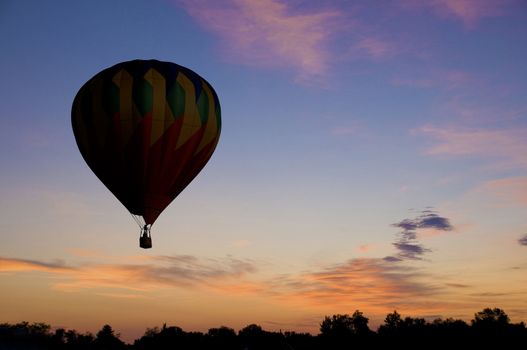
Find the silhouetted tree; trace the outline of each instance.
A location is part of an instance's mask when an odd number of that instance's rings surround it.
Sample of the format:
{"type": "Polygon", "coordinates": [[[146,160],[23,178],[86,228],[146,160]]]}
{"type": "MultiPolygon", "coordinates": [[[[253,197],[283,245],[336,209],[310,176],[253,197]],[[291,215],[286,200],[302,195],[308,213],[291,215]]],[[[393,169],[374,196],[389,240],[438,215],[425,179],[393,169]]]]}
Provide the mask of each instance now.
{"type": "Polygon", "coordinates": [[[50,340],[53,348],[58,349],[64,349],[66,346],[66,333],[65,329],[61,328],[57,329],[56,329],[50,340]]]}
{"type": "Polygon", "coordinates": [[[238,332],[238,335],[242,337],[257,337],[261,336],[265,333],[264,332],[261,326],[254,324],[250,324],[245,327],[238,332]]]}
{"type": "Polygon", "coordinates": [[[224,326],[217,328],[210,328],[207,333],[207,337],[209,338],[208,344],[210,344],[212,349],[235,349],[239,347],[237,338],[236,333],[234,329],[224,326]]]}
{"type": "Polygon", "coordinates": [[[516,344],[523,343],[524,345],[527,341],[527,332],[525,332],[525,327],[522,323],[514,325],[511,324],[508,316],[501,308],[486,308],[481,311],[476,313],[474,318],[471,322],[474,334],[480,342],[486,346],[494,346],[498,348],[508,349],[517,348],[516,344]]]}
{"type": "Polygon", "coordinates": [[[161,329],[156,327],[147,329],[142,337],[134,342],[134,347],[138,349],[177,349],[186,347],[187,340],[187,334],[180,327],[174,326],[168,326],[165,323],[161,329]]]}
{"type": "Polygon", "coordinates": [[[68,349],[78,349],[82,350],[94,348],[94,344],[95,338],[91,333],[81,334],[78,333],[74,330],[68,330],[65,334],[66,343],[68,349]]]}
{"type": "Polygon", "coordinates": [[[393,313],[388,313],[384,321],[387,328],[394,329],[399,328],[403,322],[400,314],[399,314],[395,309],[393,313]]]}
{"type": "Polygon", "coordinates": [[[0,324],[0,345],[5,347],[7,349],[47,349],[50,347],[51,339],[50,325],[43,323],[35,323],[21,322],[16,324],[12,325],[6,323],[0,324]]]}
{"type": "Polygon", "coordinates": [[[342,338],[351,336],[354,334],[353,319],[347,314],[338,314],[330,317],[326,315],[320,326],[320,332],[322,336],[342,338]]]}
{"type": "Polygon", "coordinates": [[[363,336],[364,335],[369,335],[373,332],[369,329],[368,324],[369,320],[368,318],[364,316],[362,312],[358,310],[356,310],[351,317],[351,321],[354,334],[363,336]]]}
{"type": "Polygon", "coordinates": [[[317,338],[313,337],[310,333],[299,333],[292,331],[285,331],[284,335],[286,343],[290,346],[291,349],[298,350],[310,350],[319,349],[317,342],[317,338]]]}
{"type": "Polygon", "coordinates": [[[397,330],[400,329],[401,326],[403,322],[400,314],[399,314],[395,309],[393,313],[388,313],[384,321],[384,324],[379,327],[378,332],[378,333],[383,335],[396,334],[397,330]]]}
{"type": "Polygon", "coordinates": [[[207,335],[217,338],[231,338],[236,337],[236,333],[235,333],[234,329],[224,326],[222,326],[218,328],[210,328],[208,331],[207,335]]]}
{"type": "Polygon", "coordinates": [[[486,329],[493,328],[505,328],[510,322],[508,315],[502,309],[498,308],[490,309],[492,308],[486,308],[481,311],[476,313],[474,318],[471,322],[473,327],[486,329]]]}
{"type": "Polygon", "coordinates": [[[417,329],[422,328],[425,326],[426,322],[426,320],[422,318],[419,318],[405,317],[402,322],[401,325],[403,328],[412,328],[417,329]]]}
{"type": "Polygon", "coordinates": [[[102,328],[96,335],[95,344],[97,347],[97,349],[112,350],[117,349],[121,349],[125,348],[125,344],[119,338],[120,334],[115,334],[114,331],[110,325],[106,324],[102,328]]]}
{"type": "Polygon", "coordinates": [[[254,324],[250,324],[239,331],[238,335],[240,343],[243,349],[253,350],[266,349],[289,349],[289,348],[285,341],[285,337],[281,333],[271,332],[264,331],[261,326],[254,324]]]}
{"type": "Polygon", "coordinates": [[[346,338],[352,337],[353,336],[362,338],[373,334],[368,325],[369,320],[361,311],[357,310],[350,316],[347,314],[338,314],[330,317],[326,315],[320,326],[321,338],[332,338],[339,339],[339,342],[346,338]]]}
{"type": "Polygon", "coordinates": [[[452,336],[460,336],[464,334],[467,334],[470,327],[465,321],[457,319],[449,318],[443,320],[439,318],[434,320],[430,326],[435,333],[452,336]]]}
{"type": "Polygon", "coordinates": [[[147,328],[144,335],[148,337],[154,337],[160,333],[160,329],[158,327],[155,327],[151,328],[147,328]]]}
{"type": "Polygon", "coordinates": [[[366,333],[369,330],[367,326],[368,320],[358,309],[352,316],[345,314],[338,314],[330,317],[326,316],[320,325],[320,341],[319,348],[326,349],[337,349],[345,347],[345,344],[362,343],[362,339],[366,333]]]}
{"type": "Polygon", "coordinates": [[[265,331],[260,325],[250,324],[237,333],[231,328],[223,326],[209,329],[206,334],[199,332],[186,332],[178,327],[147,328],[143,336],[131,345],[124,344],[119,338],[110,325],[104,325],[95,337],[89,333],[81,334],[73,330],[57,329],[52,332],[50,326],[44,323],[34,323],[0,324],[0,350],[121,350],[126,349],[153,350],[297,350],[372,349],[382,348],[411,350],[427,348],[442,349],[520,349],[527,344],[527,330],[524,322],[513,324],[505,312],[498,308],[488,308],[476,313],[470,325],[463,321],[450,318],[444,320],[436,319],[431,323],[426,322],[424,318],[403,317],[396,311],[388,314],[377,334],[368,329],[368,318],[357,309],[351,316],[338,314],[331,317],[326,316],[320,326],[321,334],[313,336],[308,333],[282,332],[265,331]]]}

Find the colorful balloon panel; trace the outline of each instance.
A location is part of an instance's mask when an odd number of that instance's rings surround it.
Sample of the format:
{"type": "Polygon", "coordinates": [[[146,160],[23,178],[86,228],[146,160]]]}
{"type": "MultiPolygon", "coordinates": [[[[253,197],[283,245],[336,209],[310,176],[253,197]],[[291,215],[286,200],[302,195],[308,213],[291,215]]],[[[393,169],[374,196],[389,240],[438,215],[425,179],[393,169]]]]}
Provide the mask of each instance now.
{"type": "Polygon", "coordinates": [[[172,201],[196,176],[209,160],[218,142],[221,128],[221,116],[219,100],[212,86],[195,72],[173,63],[154,60],[135,60],[118,64],[100,72],[88,81],[78,92],[72,105],[72,126],[79,150],[90,168],[106,186],[132,214],[142,216],[147,224],[153,224],[159,215],[172,201]]]}

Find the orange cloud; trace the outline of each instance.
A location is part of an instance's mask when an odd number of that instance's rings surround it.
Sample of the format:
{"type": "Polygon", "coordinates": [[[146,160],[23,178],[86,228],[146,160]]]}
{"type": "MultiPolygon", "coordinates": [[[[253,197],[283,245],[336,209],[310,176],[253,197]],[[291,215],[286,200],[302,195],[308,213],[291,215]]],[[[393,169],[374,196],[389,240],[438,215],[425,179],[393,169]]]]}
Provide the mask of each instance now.
{"type": "Polygon", "coordinates": [[[404,296],[414,298],[420,295],[430,295],[438,291],[437,287],[418,281],[424,275],[415,268],[378,259],[353,259],[344,263],[300,274],[278,276],[270,279],[250,281],[248,275],[257,271],[254,264],[250,261],[228,257],[221,259],[201,259],[191,256],[158,256],[143,264],[114,265],[106,264],[89,264],[73,267],[69,267],[62,263],[44,263],[30,260],[7,258],[0,258],[0,272],[23,272],[36,271],[52,274],[55,280],[52,287],[65,292],[72,292],[84,289],[95,289],[101,295],[123,298],[137,298],[144,297],[144,292],[162,289],[199,286],[230,294],[246,294],[271,297],[280,300],[300,301],[315,305],[368,304],[394,304],[404,296]]]}
{"type": "Polygon", "coordinates": [[[250,65],[270,67],[284,66],[297,70],[299,80],[309,80],[323,76],[327,72],[330,58],[326,48],[328,39],[336,32],[337,28],[335,21],[340,16],[338,12],[331,10],[320,11],[315,13],[295,13],[283,2],[276,0],[235,0],[219,1],[184,0],[179,1],[186,9],[202,26],[214,32],[223,40],[226,45],[225,53],[232,58],[250,65]]]}
{"type": "Polygon", "coordinates": [[[371,250],[372,248],[373,250],[374,245],[370,244],[363,244],[365,245],[360,245],[358,248],[359,251],[365,253],[371,250]]]}
{"type": "Polygon", "coordinates": [[[383,310],[405,306],[406,310],[411,303],[414,309],[432,296],[440,292],[442,287],[437,284],[428,282],[425,274],[417,268],[397,263],[391,263],[382,259],[374,258],[361,258],[359,259],[351,259],[346,262],[325,268],[318,271],[308,272],[298,275],[283,276],[268,282],[276,298],[286,300],[290,303],[310,304],[318,307],[361,308],[383,310]]]}
{"type": "Polygon", "coordinates": [[[0,258],[0,272],[21,273],[35,271],[50,274],[53,288],[65,292],[87,290],[96,295],[124,300],[151,299],[150,292],[172,288],[200,288],[224,295],[264,299],[268,302],[286,305],[292,309],[299,308],[308,313],[360,309],[378,317],[394,309],[415,315],[446,312],[454,309],[467,300],[451,302],[452,290],[466,290],[466,294],[474,291],[469,286],[451,278],[437,278],[421,268],[401,262],[392,262],[378,258],[359,258],[301,273],[281,275],[269,278],[258,277],[256,268],[252,261],[227,257],[219,259],[202,259],[192,256],[154,256],[140,264],[88,264],[72,267],[62,263],[45,263],[31,260],[7,258],[0,258]]]}
{"type": "Polygon", "coordinates": [[[149,259],[143,264],[114,265],[108,264],[88,264],[77,266],[67,266],[62,263],[46,263],[30,260],[6,258],[0,258],[0,272],[26,272],[35,271],[49,273],[61,279],[53,284],[54,288],[63,291],[70,292],[85,289],[114,289],[139,292],[148,292],[154,290],[177,287],[207,286],[212,288],[217,284],[227,281],[232,278],[239,278],[256,270],[252,262],[228,257],[221,259],[201,259],[191,256],[160,256],[149,259]]]}
{"type": "Polygon", "coordinates": [[[432,312],[441,312],[447,310],[450,304],[443,296],[449,292],[450,286],[435,279],[420,269],[400,262],[394,263],[378,258],[357,258],[338,264],[297,274],[280,275],[269,279],[250,282],[246,281],[236,281],[215,286],[216,290],[230,295],[251,296],[263,297],[267,300],[273,300],[293,308],[298,307],[310,312],[331,312],[331,310],[351,310],[356,309],[367,310],[369,314],[381,315],[395,309],[402,309],[409,313],[421,315],[432,312]]]}
{"type": "Polygon", "coordinates": [[[65,266],[62,262],[50,263],[45,263],[32,260],[22,259],[13,259],[0,257],[0,272],[22,272],[35,271],[44,272],[67,273],[71,273],[73,270],[70,268],[65,266]]]}

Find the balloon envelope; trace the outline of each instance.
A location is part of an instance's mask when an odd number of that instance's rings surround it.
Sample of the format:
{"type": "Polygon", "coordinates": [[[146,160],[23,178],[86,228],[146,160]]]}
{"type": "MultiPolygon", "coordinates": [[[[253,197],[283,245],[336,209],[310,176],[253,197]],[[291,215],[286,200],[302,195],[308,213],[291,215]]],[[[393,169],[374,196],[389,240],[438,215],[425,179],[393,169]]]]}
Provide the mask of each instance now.
{"type": "Polygon", "coordinates": [[[100,72],[83,85],[75,97],[72,108],[72,127],[79,150],[90,168],[105,185],[132,214],[142,216],[146,224],[153,224],[159,215],[184,188],[194,179],[210,158],[218,142],[221,128],[220,107],[218,97],[211,85],[197,74],[189,69],[173,63],[154,60],[135,60],[117,64],[100,72]]]}

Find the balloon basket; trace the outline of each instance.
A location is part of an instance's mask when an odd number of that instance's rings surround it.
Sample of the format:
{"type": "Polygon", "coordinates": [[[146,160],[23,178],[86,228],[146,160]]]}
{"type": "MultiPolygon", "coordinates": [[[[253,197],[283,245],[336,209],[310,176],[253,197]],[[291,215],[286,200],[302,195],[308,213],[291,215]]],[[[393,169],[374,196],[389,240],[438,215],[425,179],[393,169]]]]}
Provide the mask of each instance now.
{"type": "Polygon", "coordinates": [[[152,248],[152,241],[151,237],[150,232],[151,225],[147,224],[145,224],[141,230],[141,232],[139,244],[141,248],[146,249],[152,248]]]}
{"type": "Polygon", "coordinates": [[[142,236],[141,235],[139,244],[141,248],[146,249],[152,248],[152,241],[151,237],[146,236],[142,236]]]}

